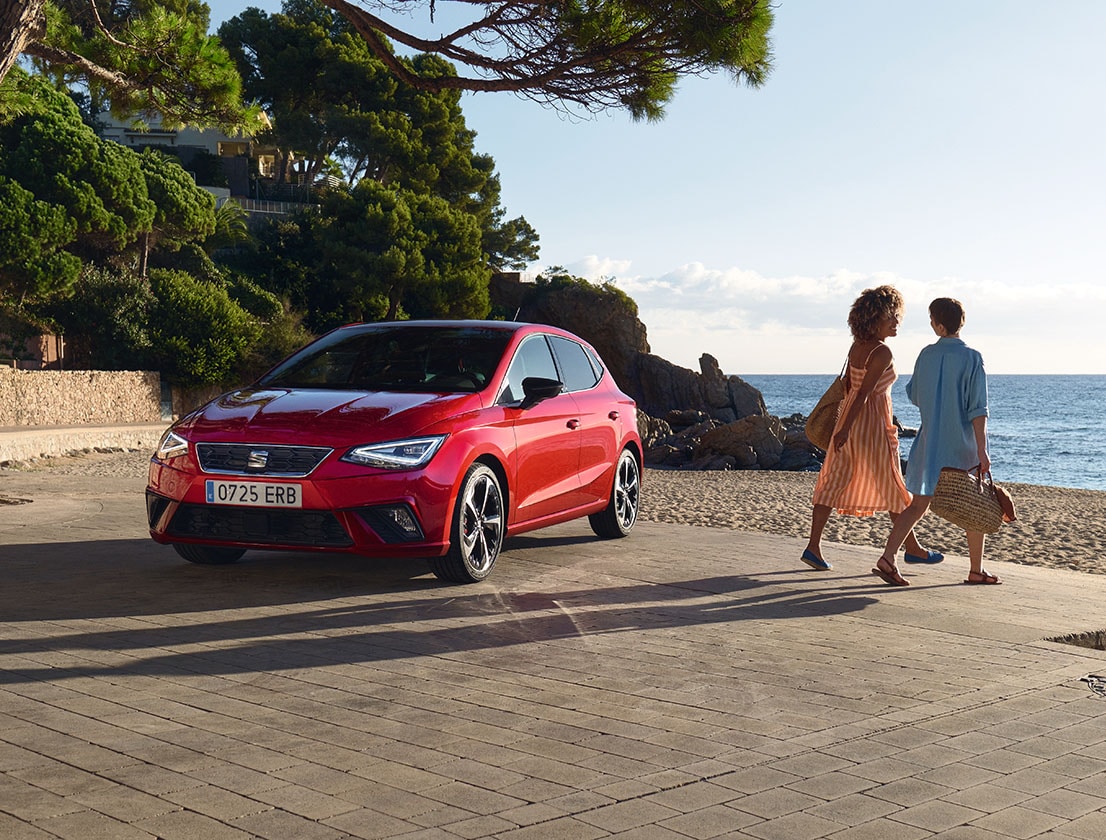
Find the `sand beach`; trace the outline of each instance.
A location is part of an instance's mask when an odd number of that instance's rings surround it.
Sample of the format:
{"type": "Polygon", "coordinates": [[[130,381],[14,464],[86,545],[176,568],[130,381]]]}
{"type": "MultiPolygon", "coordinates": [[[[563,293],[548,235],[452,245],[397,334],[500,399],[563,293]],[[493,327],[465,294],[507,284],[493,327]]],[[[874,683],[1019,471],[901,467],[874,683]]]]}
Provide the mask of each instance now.
{"type": "MultiPolygon", "coordinates": [[[[806,538],[810,529],[810,499],[817,474],[768,471],[698,472],[647,468],[643,477],[643,500],[640,517],[647,520],[806,538]]],[[[987,557],[1007,562],[1106,575],[1106,492],[1019,484],[1004,484],[1014,497],[1019,518],[988,538],[987,557]]],[[[144,451],[100,452],[31,460],[13,468],[67,475],[144,478],[150,455],[144,451]]],[[[826,560],[833,562],[832,542],[881,548],[891,525],[885,513],[863,518],[833,514],[824,533],[826,560]]],[[[962,531],[929,513],[916,529],[923,544],[947,554],[946,564],[961,562],[967,569],[967,548],[962,531]]]]}

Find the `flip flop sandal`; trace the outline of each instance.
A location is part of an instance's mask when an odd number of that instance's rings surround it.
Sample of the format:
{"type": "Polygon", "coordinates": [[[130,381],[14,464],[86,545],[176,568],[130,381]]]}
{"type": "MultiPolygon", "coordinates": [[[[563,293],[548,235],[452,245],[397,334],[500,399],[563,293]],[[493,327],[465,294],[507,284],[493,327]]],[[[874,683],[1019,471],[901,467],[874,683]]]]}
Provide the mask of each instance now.
{"type": "Polygon", "coordinates": [[[900,574],[895,566],[889,564],[890,571],[883,569],[877,561],[877,566],[871,569],[872,574],[876,575],[889,585],[894,586],[907,586],[911,584],[900,574]]]}
{"type": "Polygon", "coordinates": [[[969,572],[969,577],[963,581],[967,585],[1001,585],[1002,581],[995,575],[984,572],[977,573],[975,572],[969,572]]]}

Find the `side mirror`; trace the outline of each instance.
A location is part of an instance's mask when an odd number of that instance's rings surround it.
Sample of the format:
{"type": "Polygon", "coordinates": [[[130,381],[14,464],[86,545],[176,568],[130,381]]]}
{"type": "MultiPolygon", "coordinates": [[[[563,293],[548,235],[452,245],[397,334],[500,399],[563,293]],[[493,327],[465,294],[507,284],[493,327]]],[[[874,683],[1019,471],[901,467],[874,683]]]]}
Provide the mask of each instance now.
{"type": "Polygon", "coordinates": [[[520,404],[520,409],[529,409],[540,402],[558,395],[563,392],[563,384],[557,380],[535,377],[526,377],[522,382],[524,397],[520,404]]]}

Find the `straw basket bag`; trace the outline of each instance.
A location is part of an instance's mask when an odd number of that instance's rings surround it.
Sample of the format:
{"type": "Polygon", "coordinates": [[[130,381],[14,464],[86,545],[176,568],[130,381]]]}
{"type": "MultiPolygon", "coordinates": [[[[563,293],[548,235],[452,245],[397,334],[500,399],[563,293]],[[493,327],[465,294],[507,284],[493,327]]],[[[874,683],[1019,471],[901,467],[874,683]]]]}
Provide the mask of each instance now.
{"type": "Polygon", "coordinates": [[[809,414],[805,424],[805,432],[808,439],[816,446],[828,451],[846,389],[847,360],[841,374],[837,376],[809,414]]]}
{"type": "Polygon", "coordinates": [[[988,534],[997,532],[1004,521],[1014,521],[1016,514],[1012,500],[1007,492],[995,485],[989,472],[980,473],[978,466],[969,470],[945,467],[941,471],[930,509],[937,515],[966,530],[982,532],[988,534]]]}

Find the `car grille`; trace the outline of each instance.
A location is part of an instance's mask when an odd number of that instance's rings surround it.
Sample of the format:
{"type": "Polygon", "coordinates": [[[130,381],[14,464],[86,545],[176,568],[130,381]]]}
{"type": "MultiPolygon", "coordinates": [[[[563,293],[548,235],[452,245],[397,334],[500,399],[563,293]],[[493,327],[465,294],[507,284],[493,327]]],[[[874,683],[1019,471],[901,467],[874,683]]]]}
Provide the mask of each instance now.
{"type": "Polygon", "coordinates": [[[167,528],[167,535],[270,545],[289,545],[340,548],[352,546],[354,542],[331,511],[247,508],[243,507],[222,507],[194,504],[181,504],[167,528]]]}
{"type": "Polygon", "coordinates": [[[293,477],[302,477],[311,473],[333,450],[325,447],[200,443],[196,447],[201,469],[208,473],[243,475],[263,475],[293,477]]]}

